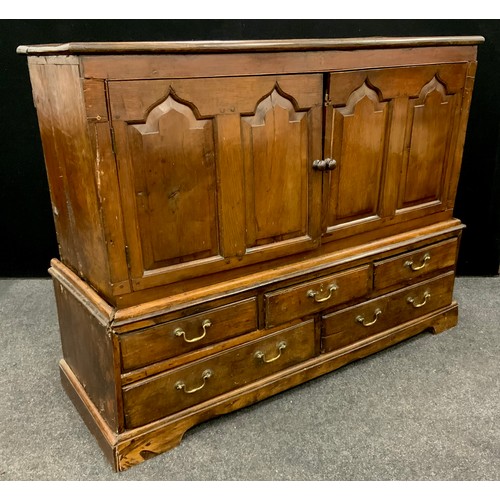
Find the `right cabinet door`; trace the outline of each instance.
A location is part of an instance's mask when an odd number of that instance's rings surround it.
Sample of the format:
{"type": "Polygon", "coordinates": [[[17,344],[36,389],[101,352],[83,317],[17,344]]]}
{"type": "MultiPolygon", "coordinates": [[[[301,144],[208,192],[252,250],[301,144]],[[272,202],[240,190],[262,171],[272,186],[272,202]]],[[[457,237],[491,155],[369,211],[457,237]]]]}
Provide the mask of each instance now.
{"type": "Polygon", "coordinates": [[[337,239],[362,233],[371,238],[383,227],[446,211],[448,207],[448,187],[452,173],[457,173],[461,156],[454,153],[461,146],[459,136],[462,108],[462,98],[468,64],[443,64],[426,66],[340,72],[329,74],[328,95],[325,130],[325,156],[336,159],[336,167],[326,176],[323,225],[326,229],[325,240],[331,237],[337,239]]]}

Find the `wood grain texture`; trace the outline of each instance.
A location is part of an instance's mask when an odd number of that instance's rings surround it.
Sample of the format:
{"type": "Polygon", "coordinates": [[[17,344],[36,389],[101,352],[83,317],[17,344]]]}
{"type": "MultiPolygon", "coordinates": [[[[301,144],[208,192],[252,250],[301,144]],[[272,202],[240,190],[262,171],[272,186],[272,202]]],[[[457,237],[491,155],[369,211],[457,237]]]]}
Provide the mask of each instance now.
{"type": "Polygon", "coordinates": [[[293,319],[302,318],[318,312],[344,303],[348,303],[369,293],[371,286],[371,267],[366,266],[361,267],[323,277],[300,285],[265,294],[265,302],[266,326],[270,327],[284,323],[293,319]]]}
{"type": "Polygon", "coordinates": [[[65,282],[59,281],[56,274],[53,279],[64,360],[78,379],[100,414],[114,432],[120,431],[123,427],[119,381],[116,376],[117,372],[114,339],[108,324],[102,323],[102,317],[94,315],[92,309],[82,304],[80,293],[73,293],[72,287],[65,282]]]}
{"type": "Polygon", "coordinates": [[[400,193],[399,208],[436,200],[441,200],[446,166],[453,123],[453,114],[455,103],[446,93],[444,86],[435,77],[423,87],[419,97],[410,104],[408,143],[407,142],[408,157],[405,172],[405,180],[400,193]]]}
{"type": "Polygon", "coordinates": [[[381,183],[385,168],[383,163],[386,137],[388,133],[387,126],[387,103],[381,102],[376,92],[364,83],[352,92],[345,106],[334,110],[331,142],[333,145],[331,157],[337,161],[337,166],[332,175],[328,227],[355,219],[379,215],[379,200],[381,196],[381,183]]]}
{"type": "Polygon", "coordinates": [[[253,114],[241,119],[241,132],[244,155],[243,159],[245,171],[246,226],[247,248],[253,252],[257,251],[264,256],[275,248],[281,247],[280,253],[287,252],[295,253],[318,245],[320,213],[320,176],[312,170],[311,166],[314,159],[321,157],[321,146],[317,132],[321,118],[318,104],[310,110],[298,111],[293,101],[306,102],[302,97],[303,89],[314,87],[316,102],[321,101],[321,90],[320,81],[315,74],[290,96],[283,95],[278,83],[271,93],[259,102],[253,114]],[[290,240],[291,246],[283,242],[290,240]],[[303,240],[302,248],[298,239],[303,240]]]}
{"type": "MultiPolygon", "coordinates": [[[[222,352],[262,338],[283,329],[283,325],[270,329],[260,329],[230,337],[214,344],[209,344],[199,349],[193,350],[177,356],[168,358],[121,374],[121,381],[123,386],[172,370],[193,362],[201,360],[222,352]]],[[[290,322],[287,326],[294,326],[302,321],[299,320],[290,322]]],[[[317,335],[315,342],[319,349],[319,335],[317,335]]]]}
{"type": "Polygon", "coordinates": [[[87,124],[85,104],[77,65],[36,65],[30,64],[29,69],[44,151],[45,161],[50,187],[52,207],[60,251],[60,259],[78,274],[88,280],[105,295],[111,296],[108,260],[96,186],[95,169],[96,159],[93,154],[87,124]]]}
{"type": "Polygon", "coordinates": [[[329,92],[329,98],[332,103],[346,104],[354,88],[359,88],[365,82],[378,92],[382,101],[397,99],[403,97],[418,97],[424,85],[430,81],[437,75],[440,81],[445,82],[449,92],[454,93],[460,92],[464,84],[464,76],[467,70],[468,63],[449,63],[442,64],[429,64],[416,67],[404,65],[404,67],[363,70],[352,72],[336,72],[329,77],[334,85],[330,85],[329,92]]]}
{"type": "Polygon", "coordinates": [[[321,175],[310,168],[314,158],[321,158],[321,113],[322,85],[321,75],[298,76],[165,82],[110,82],[109,89],[123,190],[133,190],[135,197],[123,197],[133,288],[137,290],[242,266],[250,262],[264,261],[318,247],[320,233],[321,175]],[[238,94],[246,97],[237,105],[220,99],[235,99],[238,94]]]}
{"type": "Polygon", "coordinates": [[[137,427],[200,403],[228,391],[247,384],[310,358],[315,354],[313,321],[309,322],[274,333],[256,341],[228,350],[216,355],[128,386],[124,388],[125,417],[127,428],[137,427]]]}
{"type": "Polygon", "coordinates": [[[434,273],[446,270],[455,266],[458,250],[458,239],[454,238],[436,244],[423,247],[415,251],[404,253],[396,257],[381,260],[374,262],[374,288],[377,290],[385,290],[392,289],[414,283],[428,277],[434,273]]]}
{"type": "Polygon", "coordinates": [[[113,120],[134,121],[145,121],[150,110],[167,98],[169,94],[174,94],[185,102],[195,103],[196,111],[200,118],[208,118],[218,115],[253,115],[260,101],[278,87],[283,94],[293,97],[294,103],[300,109],[322,105],[322,75],[271,75],[273,76],[181,79],[153,79],[114,81],[108,82],[110,111],[113,120]]]}
{"type": "Polygon", "coordinates": [[[332,172],[325,217],[328,233],[335,239],[385,228],[389,219],[394,223],[446,210],[444,186],[448,185],[452,168],[450,161],[454,151],[461,97],[465,82],[467,64],[442,64],[419,67],[332,73],[330,77],[326,126],[325,130],[326,154],[337,161],[337,168],[332,172]]]}
{"type": "MultiPolygon", "coordinates": [[[[116,161],[113,150],[112,132],[107,122],[97,121],[88,124],[92,150],[96,160],[95,167],[96,185],[105,242],[109,264],[109,282],[113,296],[131,292],[126,251],[126,244],[123,213],[120,201],[120,194],[116,161]]],[[[115,303],[112,297],[106,297],[110,302],[115,303]]]]}
{"type": "Polygon", "coordinates": [[[60,363],[63,385],[116,469],[122,470],[177,445],[186,430],[204,420],[249,405],[387,347],[427,329],[437,333],[456,325],[457,307],[452,298],[458,244],[463,226],[452,215],[480,36],[413,39],[311,40],[151,43],[85,43],[19,48],[28,56],[62,258],[52,262],[64,360],[60,363]]]}
{"type": "Polygon", "coordinates": [[[476,59],[477,48],[473,46],[443,46],[439,47],[404,48],[362,49],[354,51],[326,50],[294,52],[258,53],[235,53],[213,54],[194,53],[190,54],[112,55],[80,55],[82,74],[85,78],[106,79],[110,80],[166,78],[188,78],[269,75],[296,73],[300,74],[415,65],[436,64],[471,61],[476,59]]]}
{"type": "Polygon", "coordinates": [[[240,117],[234,113],[229,115],[220,115],[216,116],[218,183],[217,189],[218,195],[218,214],[219,232],[221,244],[221,254],[227,258],[235,257],[240,260],[246,252],[245,174],[243,164],[243,154],[241,142],[240,117]]]}
{"type": "Polygon", "coordinates": [[[113,320],[116,310],[105,301],[97,292],[65,265],[57,259],[52,259],[49,273],[53,278],[61,283],[75,295],[83,306],[104,325],[110,324],[113,320]]]}
{"type": "Polygon", "coordinates": [[[260,51],[309,50],[324,48],[350,49],[364,47],[371,48],[382,47],[392,47],[458,45],[476,45],[485,41],[483,36],[458,36],[434,37],[389,37],[318,39],[262,40],[203,41],[184,41],[104,42],[71,42],[63,44],[20,45],[16,51],[21,54],[64,54],[101,53],[117,52],[122,53],[175,52],[227,52],[248,51],[255,52],[260,51]]]}
{"type": "Polygon", "coordinates": [[[452,297],[454,278],[453,271],[419,284],[399,290],[363,304],[324,316],[324,326],[322,342],[322,352],[328,352],[346,347],[388,329],[393,328],[448,306],[452,303],[452,297]],[[417,300],[417,306],[425,300],[425,304],[418,308],[408,301],[408,298],[417,300]]]}
{"type": "Polygon", "coordinates": [[[460,222],[454,219],[395,235],[390,231],[391,236],[367,243],[338,250],[333,249],[328,253],[311,258],[306,261],[294,262],[287,265],[259,271],[216,284],[211,281],[202,285],[189,290],[179,290],[174,294],[169,294],[166,298],[164,292],[159,299],[155,293],[152,300],[117,309],[114,318],[113,325],[118,326],[132,322],[150,322],[162,314],[201,304],[209,300],[216,300],[221,298],[234,296],[247,291],[252,291],[265,286],[273,286],[277,288],[286,284],[287,280],[293,279],[304,281],[310,273],[328,274],[337,269],[342,270],[355,266],[372,262],[376,255],[387,256],[404,252],[404,248],[414,249],[433,242],[457,235],[464,227],[460,222]]]}
{"type": "Polygon", "coordinates": [[[248,332],[257,329],[257,314],[255,297],[247,300],[205,311],[196,315],[189,316],[147,329],[138,331],[120,336],[121,357],[123,370],[126,371],[151,364],[163,359],[175,356],[220,342],[230,337],[240,335],[248,332]],[[205,321],[210,325],[203,328],[205,321]],[[176,335],[179,330],[184,333],[176,335]]]}
{"type": "Polygon", "coordinates": [[[108,112],[106,98],[106,82],[102,80],[85,79],[82,83],[82,86],[85,104],[87,119],[91,121],[100,122],[108,122],[108,112]]]}
{"type": "Polygon", "coordinates": [[[134,170],[136,204],[143,252],[143,267],[147,270],[218,255],[218,229],[216,223],[216,180],[213,124],[211,120],[197,120],[192,109],[170,97],[151,110],[145,123],[129,126],[129,152],[134,170]]]}
{"type": "MultiPolygon", "coordinates": [[[[72,394],[72,400],[80,402],[77,407],[88,426],[99,435],[99,442],[113,460],[116,470],[122,471],[179,445],[185,432],[194,425],[223,414],[243,408],[295,386],[339,368],[349,363],[365,357],[427,330],[435,333],[439,333],[456,325],[457,319],[457,305],[454,301],[450,306],[422,317],[405,325],[401,328],[394,328],[383,332],[369,339],[357,343],[345,349],[321,355],[265,378],[210,400],[193,408],[135,429],[126,431],[116,436],[116,441],[108,438],[114,436],[99,419],[83,389],[74,377],[67,390],[72,394]],[[95,425],[96,420],[102,425],[95,425]]],[[[72,371],[66,368],[64,376],[72,371]]]]}
{"type": "Polygon", "coordinates": [[[469,62],[467,68],[466,79],[464,88],[461,108],[461,112],[457,129],[458,132],[457,136],[452,164],[447,182],[448,191],[447,194],[447,205],[449,209],[453,209],[457,191],[464,146],[467,122],[469,116],[472,94],[477,66],[477,62],[469,62]]]}
{"type": "Polygon", "coordinates": [[[64,359],[59,362],[60,377],[62,386],[69,398],[72,402],[89,430],[96,439],[106,458],[111,464],[116,472],[117,470],[117,462],[115,450],[119,435],[111,430],[108,424],[104,419],[88,395],[84,388],[64,359]]]}

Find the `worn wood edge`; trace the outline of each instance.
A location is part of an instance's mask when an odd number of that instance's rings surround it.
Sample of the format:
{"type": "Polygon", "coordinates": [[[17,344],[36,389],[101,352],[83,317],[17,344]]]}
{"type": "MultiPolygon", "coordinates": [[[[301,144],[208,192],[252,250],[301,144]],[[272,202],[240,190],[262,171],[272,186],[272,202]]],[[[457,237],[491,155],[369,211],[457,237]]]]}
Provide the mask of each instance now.
{"type": "Polygon", "coordinates": [[[96,439],[101,449],[116,471],[117,469],[117,462],[115,449],[118,441],[118,435],[111,430],[91,400],[65,360],[63,359],[59,364],[61,381],[63,388],[77,410],[89,430],[96,439]]]}
{"type": "Polygon", "coordinates": [[[430,330],[435,334],[456,326],[458,314],[458,305],[454,300],[449,306],[428,314],[419,319],[408,322],[342,349],[321,355],[236,390],[190,408],[176,414],[138,428],[126,431],[118,437],[117,449],[118,469],[122,471],[145,460],[172,449],[180,443],[185,432],[196,425],[212,418],[232,412],[270,397],[315,378],[324,375],[355,361],[375,353],[425,331],[430,330]]]}
{"type": "Polygon", "coordinates": [[[125,54],[130,53],[167,53],[200,52],[210,53],[225,52],[250,52],[297,51],[320,49],[351,50],[361,48],[385,48],[460,45],[475,45],[485,42],[484,36],[439,36],[417,37],[378,37],[323,39],[240,40],[180,41],[107,42],[70,42],[62,44],[50,44],[22,45],[18,46],[16,52],[20,54],[30,55],[35,54],[86,54],[115,53],[125,54]]]}
{"type": "Polygon", "coordinates": [[[277,283],[327,269],[344,264],[353,263],[360,258],[373,256],[380,253],[422,241],[435,236],[442,236],[455,233],[465,227],[457,218],[429,226],[422,230],[414,230],[365,244],[347,248],[324,255],[308,259],[308,266],[304,269],[304,260],[291,264],[237,278],[187,292],[116,310],[113,321],[113,326],[144,320],[183,308],[194,306],[200,303],[228,296],[255,289],[273,283],[277,283]]]}
{"type": "Polygon", "coordinates": [[[78,299],[80,303],[84,306],[104,325],[109,326],[114,317],[115,309],[99,296],[100,295],[74,273],[70,269],[57,259],[51,259],[51,268],[48,270],[53,279],[63,286],[78,299]]]}
{"type": "Polygon", "coordinates": [[[45,65],[49,64],[60,65],[79,65],[79,57],[76,55],[63,54],[59,55],[51,55],[41,55],[30,57],[28,59],[28,65],[45,65]]]}
{"type": "Polygon", "coordinates": [[[475,83],[475,78],[477,67],[477,61],[471,61],[467,70],[462,102],[462,112],[459,121],[459,131],[456,141],[454,159],[451,166],[453,173],[449,184],[447,196],[448,200],[448,208],[453,209],[455,202],[462,165],[463,153],[464,146],[469,118],[472,99],[473,88],[475,83]]]}

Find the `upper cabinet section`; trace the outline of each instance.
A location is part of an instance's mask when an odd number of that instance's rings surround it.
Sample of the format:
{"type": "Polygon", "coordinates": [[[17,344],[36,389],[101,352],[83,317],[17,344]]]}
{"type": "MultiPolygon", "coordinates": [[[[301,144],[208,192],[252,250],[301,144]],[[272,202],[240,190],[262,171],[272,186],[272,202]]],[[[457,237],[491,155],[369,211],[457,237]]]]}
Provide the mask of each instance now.
{"type": "Polygon", "coordinates": [[[133,282],[136,289],[216,272],[221,270],[305,251],[319,245],[322,177],[311,169],[314,158],[321,158],[323,75],[300,75],[295,76],[178,80],[157,80],[112,82],[108,85],[112,124],[114,131],[125,227],[133,282]]]}
{"type": "Polygon", "coordinates": [[[19,47],[18,51],[27,55],[51,190],[51,199],[62,261],[112,304],[124,307],[229,280],[248,280],[256,284],[264,272],[287,265],[300,265],[311,257],[333,261],[332,252],[450,220],[458,181],[480,37],[378,38],[354,39],[280,40],[181,42],[76,43],[19,47]]]}

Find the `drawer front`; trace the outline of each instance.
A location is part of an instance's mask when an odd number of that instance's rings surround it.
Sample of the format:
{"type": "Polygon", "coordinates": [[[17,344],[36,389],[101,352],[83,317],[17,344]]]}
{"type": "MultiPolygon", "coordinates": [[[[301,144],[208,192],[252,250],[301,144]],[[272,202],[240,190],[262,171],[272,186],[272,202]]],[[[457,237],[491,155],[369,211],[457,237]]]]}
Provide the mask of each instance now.
{"type": "Polygon", "coordinates": [[[121,354],[123,370],[127,371],[148,365],[158,361],[172,357],[257,329],[257,321],[256,298],[251,298],[246,300],[200,313],[135,332],[120,335],[121,354]]]}
{"type": "Polygon", "coordinates": [[[396,257],[379,261],[374,264],[374,286],[375,290],[387,290],[396,286],[403,286],[426,278],[432,273],[449,268],[454,266],[456,262],[458,239],[454,237],[453,239],[400,255],[396,257]]]}
{"type": "Polygon", "coordinates": [[[361,304],[323,317],[324,325],[324,336],[322,340],[322,350],[329,351],[343,348],[388,329],[415,319],[435,310],[445,307],[452,302],[452,296],[455,273],[451,272],[424,282],[361,304]]]}
{"type": "Polygon", "coordinates": [[[123,389],[126,427],[131,428],[137,427],[187,408],[289,367],[314,356],[315,348],[314,322],[312,320],[289,328],[278,331],[265,337],[226,351],[197,362],[191,363],[182,367],[131,385],[123,389]]]}
{"type": "Polygon", "coordinates": [[[267,327],[278,325],[297,318],[301,318],[366,295],[369,291],[371,278],[370,266],[363,266],[335,274],[282,290],[265,294],[265,303],[266,323],[267,327]]]}

